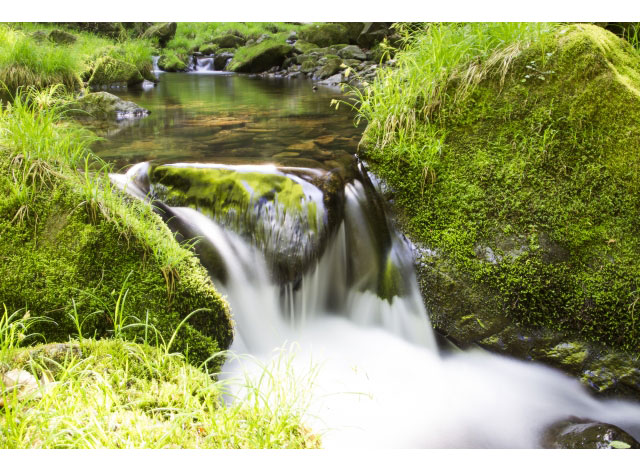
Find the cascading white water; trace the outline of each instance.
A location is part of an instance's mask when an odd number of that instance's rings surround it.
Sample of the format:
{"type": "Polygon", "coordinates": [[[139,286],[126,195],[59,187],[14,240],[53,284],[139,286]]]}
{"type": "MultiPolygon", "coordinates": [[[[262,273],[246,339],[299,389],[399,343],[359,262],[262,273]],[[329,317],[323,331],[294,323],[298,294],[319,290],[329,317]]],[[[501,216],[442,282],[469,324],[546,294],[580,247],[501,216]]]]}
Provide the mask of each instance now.
{"type": "MultiPolygon", "coordinates": [[[[225,284],[216,280],[216,285],[228,298],[237,325],[232,351],[239,354],[248,353],[266,364],[276,354],[274,350],[296,342],[299,347],[290,366],[313,396],[305,418],[315,431],[323,433],[323,447],[456,447],[529,448],[538,447],[541,432],[552,422],[575,416],[615,424],[640,439],[640,405],[623,401],[605,401],[593,399],[578,382],[550,368],[476,351],[440,356],[420,297],[407,246],[398,234],[391,234],[386,257],[379,257],[380,245],[374,242],[376,229],[368,221],[367,199],[362,183],[347,184],[344,220],[314,268],[306,273],[298,283],[281,286],[272,282],[264,256],[244,239],[190,208],[172,208],[175,216],[212,243],[223,257],[227,275],[225,284]],[[376,291],[382,264],[390,264],[401,272],[403,284],[400,296],[381,298],[376,291]]],[[[231,359],[225,366],[226,379],[262,375],[262,369],[255,363],[231,359]]]]}

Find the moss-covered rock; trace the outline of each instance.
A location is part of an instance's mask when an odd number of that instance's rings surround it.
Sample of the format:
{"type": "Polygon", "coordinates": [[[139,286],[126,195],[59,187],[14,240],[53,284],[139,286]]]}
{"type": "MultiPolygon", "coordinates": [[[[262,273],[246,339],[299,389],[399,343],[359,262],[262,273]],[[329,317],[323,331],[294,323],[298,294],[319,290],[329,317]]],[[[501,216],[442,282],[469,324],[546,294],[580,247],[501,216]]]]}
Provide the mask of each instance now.
{"type": "MultiPolygon", "coordinates": [[[[185,353],[191,362],[200,363],[221,349],[226,349],[232,341],[232,323],[227,304],[215,290],[205,270],[192,253],[178,244],[162,220],[141,202],[131,201],[114,189],[105,189],[106,182],[78,174],[74,167],[63,163],[73,156],[51,156],[27,138],[23,144],[30,150],[28,163],[15,151],[6,147],[0,157],[0,299],[10,314],[23,309],[33,319],[48,318],[31,325],[31,332],[40,334],[35,339],[51,342],[66,341],[80,330],[85,337],[106,337],[122,329],[121,335],[130,339],[143,336],[146,330],[141,326],[124,328],[135,323],[149,323],[148,334],[167,342],[182,321],[193,312],[174,341],[173,350],[185,353]],[[35,169],[39,169],[29,182],[16,181],[18,173],[35,169]],[[24,199],[25,185],[33,191],[24,199]]],[[[59,140],[70,143],[76,139],[63,129],[59,131],[59,140]]],[[[53,131],[48,127],[42,134],[53,131]]]]}
{"type": "Polygon", "coordinates": [[[238,36],[234,34],[224,34],[222,35],[216,36],[210,39],[210,43],[218,45],[219,48],[227,48],[234,49],[244,45],[247,41],[242,37],[238,36]]]}
{"type": "MultiPolygon", "coordinates": [[[[640,207],[637,192],[640,185],[640,58],[627,42],[594,25],[564,25],[545,40],[520,50],[503,50],[503,59],[479,74],[466,90],[463,69],[449,82],[445,100],[433,104],[428,122],[420,121],[413,144],[423,151],[420,160],[396,151],[380,151],[362,142],[372,169],[386,180],[403,228],[425,249],[418,260],[421,285],[435,328],[474,342],[483,338],[499,342],[506,325],[527,332],[540,328],[561,334],[569,342],[588,341],[634,354],[640,347],[640,326],[636,321],[636,305],[640,283],[640,223],[637,217],[640,207]]],[[[580,364],[581,350],[568,354],[557,339],[545,347],[544,357],[580,364]]],[[[530,345],[522,355],[531,355],[530,345]]]]}
{"type": "Polygon", "coordinates": [[[71,44],[77,41],[76,36],[72,34],[62,30],[54,29],[49,32],[48,36],[49,40],[57,44],[71,44]]]}
{"type": "Polygon", "coordinates": [[[157,40],[159,45],[164,48],[169,41],[174,37],[177,30],[177,23],[173,22],[169,22],[167,23],[162,23],[151,26],[141,35],[141,38],[146,39],[150,39],[157,40]]]}
{"type": "Polygon", "coordinates": [[[329,58],[315,74],[315,78],[322,80],[334,75],[339,72],[340,72],[343,61],[339,58],[329,58]]]}
{"type": "Polygon", "coordinates": [[[134,85],[143,82],[144,78],[138,69],[132,64],[108,56],[97,60],[93,68],[92,74],[88,82],[89,87],[97,87],[115,85],[134,85]]]}
{"type": "Polygon", "coordinates": [[[148,23],[131,23],[111,22],[68,22],[66,23],[59,23],[64,26],[79,31],[84,31],[103,36],[116,40],[121,40],[126,39],[127,35],[126,28],[133,29],[135,32],[141,29],[136,36],[138,35],[148,28],[152,24],[148,23]]]}
{"type": "Polygon", "coordinates": [[[89,93],[65,105],[67,116],[74,116],[80,119],[87,118],[102,120],[117,120],[141,118],[149,114],[148,110],[142,108],[130,101],[126,101],[108,92],[101,91],[99,92],[89,93]]]}
{"type": "Polygon", "coordinates": [[[343,48],[339,49],[338,54],[341,58],[346,59],[355,59],[361,61],[367,60],[367,57],[363,50],[358,47],[359,46],[351,45],[343,48]]]}
{"type": "Polygon", "coordinates": [[[259,44],[248,46],[238,49],[233,59],[228,66],[228,70],[235,72],[258,73],[266,71],[274,67],[280,67],[288,55],[292,52],[293,48],[289,44],[283,43],[276,39],[263,41],[259,44]]]}
{"type": "MultiPolygon", "coordinates": [[[[333,172],[303,172],[294,175],[287,169],[279,169],[268,166],[249,168],[242,166],[215,166],[159,165],[141,171],[145,174],[135,178],[141,194],[148,195],[153,201],[162,202],[165,216],[171,226],[172,210],[168,206],[194,208],[247,239],[264,253],[278,280],[288,282],[297,280],[317,259],[324,249],[329,235],[334,233],[341,218],[344,180],[333,172]]],[[[219,256],[210,248],[200,246],[215,260],[219,260],[219,256]]],[[[178,224],[174,228],[185,238],[199,235],[184,234],[184,228],[178,224]]],[[[225,271],[210,270],[220,281],[225,271]]]]}
{"type": "Polygon", "coordinates": [[[167,53],[162,55],[158,60],[158,67],[162,70],[169,72],[178,72],[185,71],[189,68],[186,63],[186,58],[184,55],[178,54],[173,51],[167,51],[167,53]]]}
{"type": "Polygon", "coordinates": [[[210,55],[214,54],[220,49],[220,45],[209,43],[207,43],[202,45],[198,48],[199,52],[205,55],[210,55]]]}
{"type": "Polygon", "coordinates": [[[299,40],[295,42],[294,47],[295,52],[299,54],[307,54],[309,51],[320,48],[317,44],[311,43],[303,40],[299,40]]]}
{"type": "Polygon", "coordinates": [[[312,25],[302,30],[299,34],[301,40],[316,44],[321,47],[327,47],[335,44],[348,43],[349,41],[349,31],[343,24],[327,23],[312,25]]]}

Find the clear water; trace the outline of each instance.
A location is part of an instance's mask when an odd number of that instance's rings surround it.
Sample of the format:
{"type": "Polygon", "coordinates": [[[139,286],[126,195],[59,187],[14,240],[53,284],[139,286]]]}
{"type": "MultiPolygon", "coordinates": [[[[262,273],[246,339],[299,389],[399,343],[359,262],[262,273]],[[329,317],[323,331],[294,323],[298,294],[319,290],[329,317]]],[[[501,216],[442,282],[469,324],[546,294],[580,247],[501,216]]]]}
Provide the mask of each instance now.
{"type": "MultiPolygon", "coordinates": [[[[476,351],[443,355],[438,352],[418,289],[407,242],[387,225],[371,225],[375,198],[365,192],[365,180],[357,179],[345,188],[344,219],[315,265],[295,284],[277,284],[271,277],[267,261],[251,242],[189,207],[172,208],[175,216],[216,247],[226,265],[228,278],[213,283],[228,298],[237,327],[233,350],[239,357],[225,364],[226,379],[238,381],[232,393],[241,396],[247,378],[270,398],[295,397],[306,409],[305,421],[322,434],[324,447],[535,448],[546,425],[572,415],[612,423],[640,438],[640,405],[629,402],[594,400],[575,379],[546,367],[476,351]],[[375,289],[381,252],[399,268],[403,282],[402,294],[388,299],[379,298],[375,289]],[[282,375],[280,383],[259,383],[263,365],[268,365],[271,373],[282,375]]],[[[127,164],[150,161],[252,164],[282,163],[281,159],[305,159],[309,166],[333,167],[336,161],[318,152],[352,154],[358,135],[348,114],[331,112],[327,103],[334,96],[328,91],[312,92],[310,82],[274,82],[235,76],[163,74],[158,88],[137,96],[126,95],[152,111],[151,116],[113,135],[98,151],[103,157],[114,160],[123,169],[127,164]],[[299,156],[274,157],[288,149],[299,156]],[[244,123],[224,129],[221,121],[244,123]],[[322,149],[317,140],[332,144],[322,149]]],[[[135,175],[146,167],[139,165],[115,179],[136,195],[135,175]]]]}

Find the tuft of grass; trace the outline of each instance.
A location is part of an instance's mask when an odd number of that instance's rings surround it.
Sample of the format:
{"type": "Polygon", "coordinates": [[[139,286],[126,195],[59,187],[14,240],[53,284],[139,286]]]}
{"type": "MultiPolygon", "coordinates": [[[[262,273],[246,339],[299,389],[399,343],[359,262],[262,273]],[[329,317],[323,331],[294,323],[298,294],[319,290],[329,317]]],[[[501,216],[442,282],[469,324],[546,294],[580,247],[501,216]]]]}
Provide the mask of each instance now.
{"type": "Polygon", "coordinates": [[[390,144],[412,139],[420,122],[429,120],[436,111],[448,100],[461,101],[489,71],[498,68],[503,79],[515,57],[532,42],[541,42],[553,29],[553,25],[546,23],[483,23],[449,24],[432,23],[417,31],[415,25],[397,24],[396,31],[402,36],[401,44],[394,68],[381,68],[373,83],[365,85],[364,89],[353,89],[358,113],[357,121],[365,120],[368,124],[363,140],[373,142],[382,150],[390,144]],[[450,97],[447,92],[452,83],[456,85],[456,94],[450,97]]]}
{"type": "MultiPolygon", "coordinates": [[[[0,443],[6,448],[304,448],[320,446],[320,438],[304,426],[302,419],[309,400],[310,385],[314,377],[297,378],[291,367],[293,352],[284,350],[270,365],[255,364],[261,372],[257,379],[248,378],[238,387],[241,392],[231,404],[224,404],[223,395],[230,395],[228,382],[215,380],[206,370],[189,365],[181,354],[169,354],[169,346],[162,341],[134,343],[119,337],[107,340],[86,339],[80,335],[68,344],[65,353],[55,358],[45,355],[47,346],[16,348],[13,335],[0,337],[0,393],[4,406],[0,424],[0,443]],[[29,372],[37,380],[38,388],[30,396],[18,395],[3,387],[2,374],[12,368],[29,372]]],[[[24,317],[6,317],[6,311],[0,327],[0,333],[21,333],[24,327],[24,317]]],[[[145,331],[155,330],[148,324],[145,331]]]]}
{"type": "Polygon", "coordinates": [[[9,23],[0,25],[0,98],[11,100],[20,86],[32,86],[38,89],[45,89],[56,84],[63,84],[69,93],[82,89],[82,79],[87,80],[93,64],[99,58],[109,56],[135,66],[145,78],[151,79],[153,45],[149,40],[136,39],[120,42],[85,32],[72,32],[78,38],[73,44],[56,44],[46,39],[48,32],[61,27],[52,24],[9,23]],[[37,40],[38,32],[43,38],[37,40]]]}

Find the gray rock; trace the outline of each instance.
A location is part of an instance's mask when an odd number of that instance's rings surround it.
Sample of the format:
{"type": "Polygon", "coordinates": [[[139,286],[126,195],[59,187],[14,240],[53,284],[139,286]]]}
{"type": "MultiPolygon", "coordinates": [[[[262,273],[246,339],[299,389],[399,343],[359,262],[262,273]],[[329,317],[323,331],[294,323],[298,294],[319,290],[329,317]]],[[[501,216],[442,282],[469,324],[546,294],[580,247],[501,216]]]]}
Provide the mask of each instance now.
{"type": "Polygon", "coordinates": [[[117,121],[143,118],[149,114],[149,111],[140,107],[136,104],[132,102],[124,100],[110,93],[101,91],[87,94],[66,106],[67,114],[82,119],[113,120],[117,121]]]}
{"type": "Polygon", "coordinates": [[[338,52],[339,56],[344,59],[355,59],[361,61],[366,61],[367,57],[363,50],[357,46],[353,45],[342,48],[338,52]]]}

